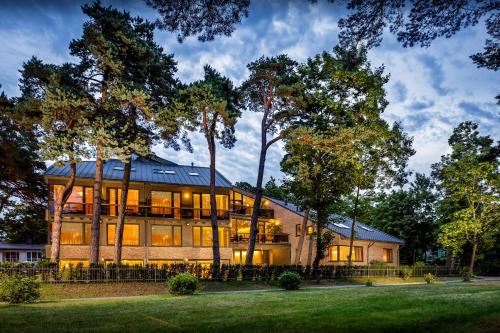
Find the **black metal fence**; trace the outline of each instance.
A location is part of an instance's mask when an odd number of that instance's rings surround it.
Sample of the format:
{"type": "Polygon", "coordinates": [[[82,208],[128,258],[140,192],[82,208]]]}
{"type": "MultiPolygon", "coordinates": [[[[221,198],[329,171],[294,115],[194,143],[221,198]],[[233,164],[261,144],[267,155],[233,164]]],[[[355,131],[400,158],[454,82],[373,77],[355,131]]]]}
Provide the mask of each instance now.
{"type": "MultiPolygon", "coordinates": [[[[55,266],[20,265],[16,266],[0,266],[0,273],[9,275],[18,274],[25,276],[38,277],[42,282],[51,283],[83,282],[92,283],[123,282],[162,282],[167,280],[171,277],[181,273],[188,273],[202,280],[213,280],[211,265],[179,264],[173,264],[159,267],[154,265],[150,266],[117,266],[111,265],[90,267],[72,266],[65,268],[59,268],[55,266]]],[[[350,278],[403,277],[402,269],[395,267],[385,267],[375,268],[367,267],[321,266],[316,274],[310,266],[274,265],[251,266],[229,265],[221,265],[221,281],[272,281],[277,279],[282,272],[293,271],[301,275],[304,280],[312,280],[318,277],[323,280],[350,278]]],[[[445,267],[429,266],[427,267],[416,267],[412,269],[412,276],[419,277],[431,272],[434,276],[453,276],[461,274],[459,269],[449,269],[445,267]]]]}

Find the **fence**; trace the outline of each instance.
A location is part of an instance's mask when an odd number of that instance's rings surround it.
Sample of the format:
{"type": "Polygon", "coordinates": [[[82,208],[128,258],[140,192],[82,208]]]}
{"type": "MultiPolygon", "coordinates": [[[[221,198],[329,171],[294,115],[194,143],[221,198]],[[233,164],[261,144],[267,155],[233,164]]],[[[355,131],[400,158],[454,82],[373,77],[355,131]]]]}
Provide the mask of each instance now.
{"type": "MultiPolygon", "coordinates": [[[[49,283],[83,282],[92,283],[123,282],[162,282],[167,280],[171,277],[181,273],[189,273],[203,280],[212,280],[212,267],[208,265],[182,264],[173,264],[160,267],[154,266],[122,266],[118,267],[113,265],[90,267],[72,266],[60,269],[56,266],[49,266],[23,265],[8,267],[0,267],[0,273],[9,275],[18,274],[33,277],[39,277],[42,282],[49,283]]],[[[304,280],[316,279],[316,274],[310,266],[273,265],[251,266],[229,265],[221,265],[221,281],[274,281],[283,271],[294,271],[301,275],[304,280]]],[[[401,268],[393,267],[382,267],[378,268],[362,267],[349,268],[342,266],[321,266],[318,272],[319,278],[325,280],[348,278],[395,277],[402,276],[401,268]]],[[[438,276],[451,276],[460,274],[458,269],[452,270],[444,267],[430,266],[428,267],[414,267],[412,276],[418,277],[428,273],[438,276]]]]}

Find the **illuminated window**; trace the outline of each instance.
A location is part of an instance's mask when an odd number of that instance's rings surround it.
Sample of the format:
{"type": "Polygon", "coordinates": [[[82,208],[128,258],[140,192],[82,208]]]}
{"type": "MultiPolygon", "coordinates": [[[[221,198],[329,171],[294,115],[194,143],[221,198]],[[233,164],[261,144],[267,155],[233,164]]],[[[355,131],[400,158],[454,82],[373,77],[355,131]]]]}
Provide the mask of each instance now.
{"type": "MultiPolygon", "coordinates": [[[[193,246],[212,246],[212,239],[213,241],[212,232],[212,227],[193,227],[193,246]]],[[[229,228],[220,227],[218,228],[219,240],[219,247],[227,247],[229,244],[229,228]]]]}
{"type": "MultiPolygon", "coordinates": [[[[252,265],[256,265],[269,264],[269,250],[255,250],[254,253],[252,265]]],[[[233,253],[233,260],[235,265],[244,265],[246,260],[246,255],[247,251],[245,250],[234,250],[233,253]]]]}
{"type": "MultiPolygon", "coordinates": [[[[331,246],[330,249],[329,253],[330,261],[348,261],[349,247],[350,246],[331,246]]],[[[363,247],[353,246],[352,251],[352,261],[355,262],[362,262],[363,260],[363,247]]]]}
{"type": "Polygon", "coordinates": [[[84,240],[85,238],[85,244],[90,244],[91,242],[91,225],[90,223],[86,223],[85,225],[84,223],[85,233],[84,240]]]}
{"type": "Polygon", "coordinates": [[[151,192],[151,193],[151,203],[152,207],[151,210],[152,214],[163,215],[171,216],[175,218],[180,218],[181,198],[181,192],[154,191],[151,192]]]}
{"type": "MultiPolygon", "coordinates": [[[[123,236],[122,245],[127,246],[139,246],[139,224],[124,224],[123,236]]],[[[107,224],[107,241],[108,245],[115,245],[115,240],[116,224],[107,224]]]]}
{"type": "MultiPolygon", "coordinates": [[[[92,215],[92,210],[93,188],[89,187],[77,186],[73,186],[72,191],[64,207],[63,212],[66,213],[84,213],[88,215],[92,215]]],[[[51,185],[50,189],[51,193],[51,199],[55,202],[57,201],[57,197],[62,193],[64,186],[62,185],[51,185]]]]}
{"type": "MultiPolygon", "coordinates": [[[[120,204],[122,190],[115,188],[109,188],[108,191],[109,213],[109,215],[113,216],[117,216],[118,212],[118,208],[120,204]]],[[[126,209],[127,213],[135,214],[139,213],[139,190],[133,189],[129,189],[127,196],[127,205],[126,209]]]]}
{"type": "Polygon", "coordinates": [[[83,234],[83,223],[62,223],[61,233],[60,244],[67,245],[78,245],[83,244],[84,235],[83,234]]]}
{"type": "Polygon", "coordinates": [[[156,225],[152,225],[151,228],[151,242],[153,246],[182,246],[182,231],[181,226],[174,226],[156,225]]]}
{"type": "MultiPolygon", "coordinates": [[[[211,213],[210,194],[202,193],[204,194],[197,193],[193,193],[193,201],[194,215],[194,219],[199,219],[200,217],[205,218],[210,217],[211,213]]],[[[229,204],[228,195],[218,195],[217,193],[216,198],[217,216],[223,216],[229,209],[229,204]]]]}
{"type": "Polygon", "coordinates": [[[383,251],[383,262],[390,263],[394,262],[393,261],[393,251],[392,249],[384,248],[383,251]]]}
{"type": "Polygon", "coordinates": [[[88,260],[60,260],[59,263],[60,267],[64,268],[75,267],[79,265],[80,263],[82,266],[83,267],[89,267],[88,260]]]}

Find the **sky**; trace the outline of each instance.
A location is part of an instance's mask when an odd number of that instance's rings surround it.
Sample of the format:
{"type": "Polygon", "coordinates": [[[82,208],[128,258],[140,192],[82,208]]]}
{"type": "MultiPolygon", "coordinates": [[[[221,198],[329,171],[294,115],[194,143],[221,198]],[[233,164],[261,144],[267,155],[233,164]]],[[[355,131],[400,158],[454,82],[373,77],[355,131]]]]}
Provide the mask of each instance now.
{"type": "MultiPolygon", "coordinates": [[[[386,34],[381,46],[369,51],[368,57],[373,67],[383,66],[390,79],[385,88],[389,104],[382,116],[389,122],[400,121],[407,133],[413,137],[416,154],[409,160],[409,169],[418,172],[429,173],[431,164],[439,160],[440,156],[449,152],[447,141],[454,127],[466,120],[477,122],[481,133],[490,135],[496,140],[500,140],[500,109],[494,98],[500,89],[499,75],[493,71],[476,68],[468,56],[482,50],[487,35],[482,21],[478,26],[463,30],[450,39],[437,39],[430,48],[403,48],[392,35],[386,34]]],[[[156,31],[155,41],[163,47],[166,53],[173,53],[178,65],[177,77],[185,83],[203,78],[203,65],[209,64],[239,85],[249,76],[245,65],[262,56],[272,56],[285,53],[300,63],[322,51],[331,51],[338,41],[337,19],[344,14],[342,9],[324,0],[314,4],[304,0],[290,1],[276,1],[252,0],[249,17],[243,20],[231,37],[218,37],[215,41],[203,43],[191,37],[179,44],[175,33],[156,31]]],[[[70,40],[81,37],[82,25],[86,19],[79,8],[85,1],[19,1],[3,0],[0,4],[0,81],[1,89],[10,97],[19,95],[18,82],[20,69],[24,61],[35,56],[48,63],[58,64],[76,60],[69,55],[68,48],[70,40]]],[[[218,146],[217,155],[217,169],[232,182],[243,181],[255,184],[260,146],[260,112],[245,111],[236,126],[237,144],[230,150],[218,146]]],[[[198,132],[191,135],[194,153],[184,151],[176,152],[159,144],[153,147],[153,151],[160,156],[178,163],[208,166],[209,158],[205,139],[198,132]]],[[[272,176],[278,180],[284,178],[279,168],[283,154],[283,144],[279,142],[268,151],[266,163],[265,180],[272,176]]],[[[140,1],[102,1],[115,7],[152,20],[157,17],[155,11],[140,1]]]]}

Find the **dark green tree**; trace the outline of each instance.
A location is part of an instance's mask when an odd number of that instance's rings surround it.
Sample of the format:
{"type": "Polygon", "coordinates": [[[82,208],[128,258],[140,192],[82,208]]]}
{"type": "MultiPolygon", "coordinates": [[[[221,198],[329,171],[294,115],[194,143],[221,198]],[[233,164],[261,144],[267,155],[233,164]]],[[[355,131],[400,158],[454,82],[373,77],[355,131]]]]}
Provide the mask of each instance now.
{"type": "Polygon", "coordinates": [[[282,184],[278,185],[275,178],[271,176],[269,181],[265,184],[263,191],[263,195],[267,196],[281,200],[286,200],[288,199],[288,195],[285,188],[284,184],[282,184]]]}
{"type": "Polygon", "coordinates": [[[4,214],[0,218],[0,238],[1,240],[13,243],[27,243],[42,244],[47,241],[47,232],[48,228],[45,219],[45,211],[39,207],[28,204],[16,204],[4,214]]]}
{"type": "Polygon", "coordinates": [[[238,188],[248,192],[251,193],[255,193],[256,191],[255,187],[250,184],[247,182],[240,181],[235,183],[234,186],[238,188]]]}

